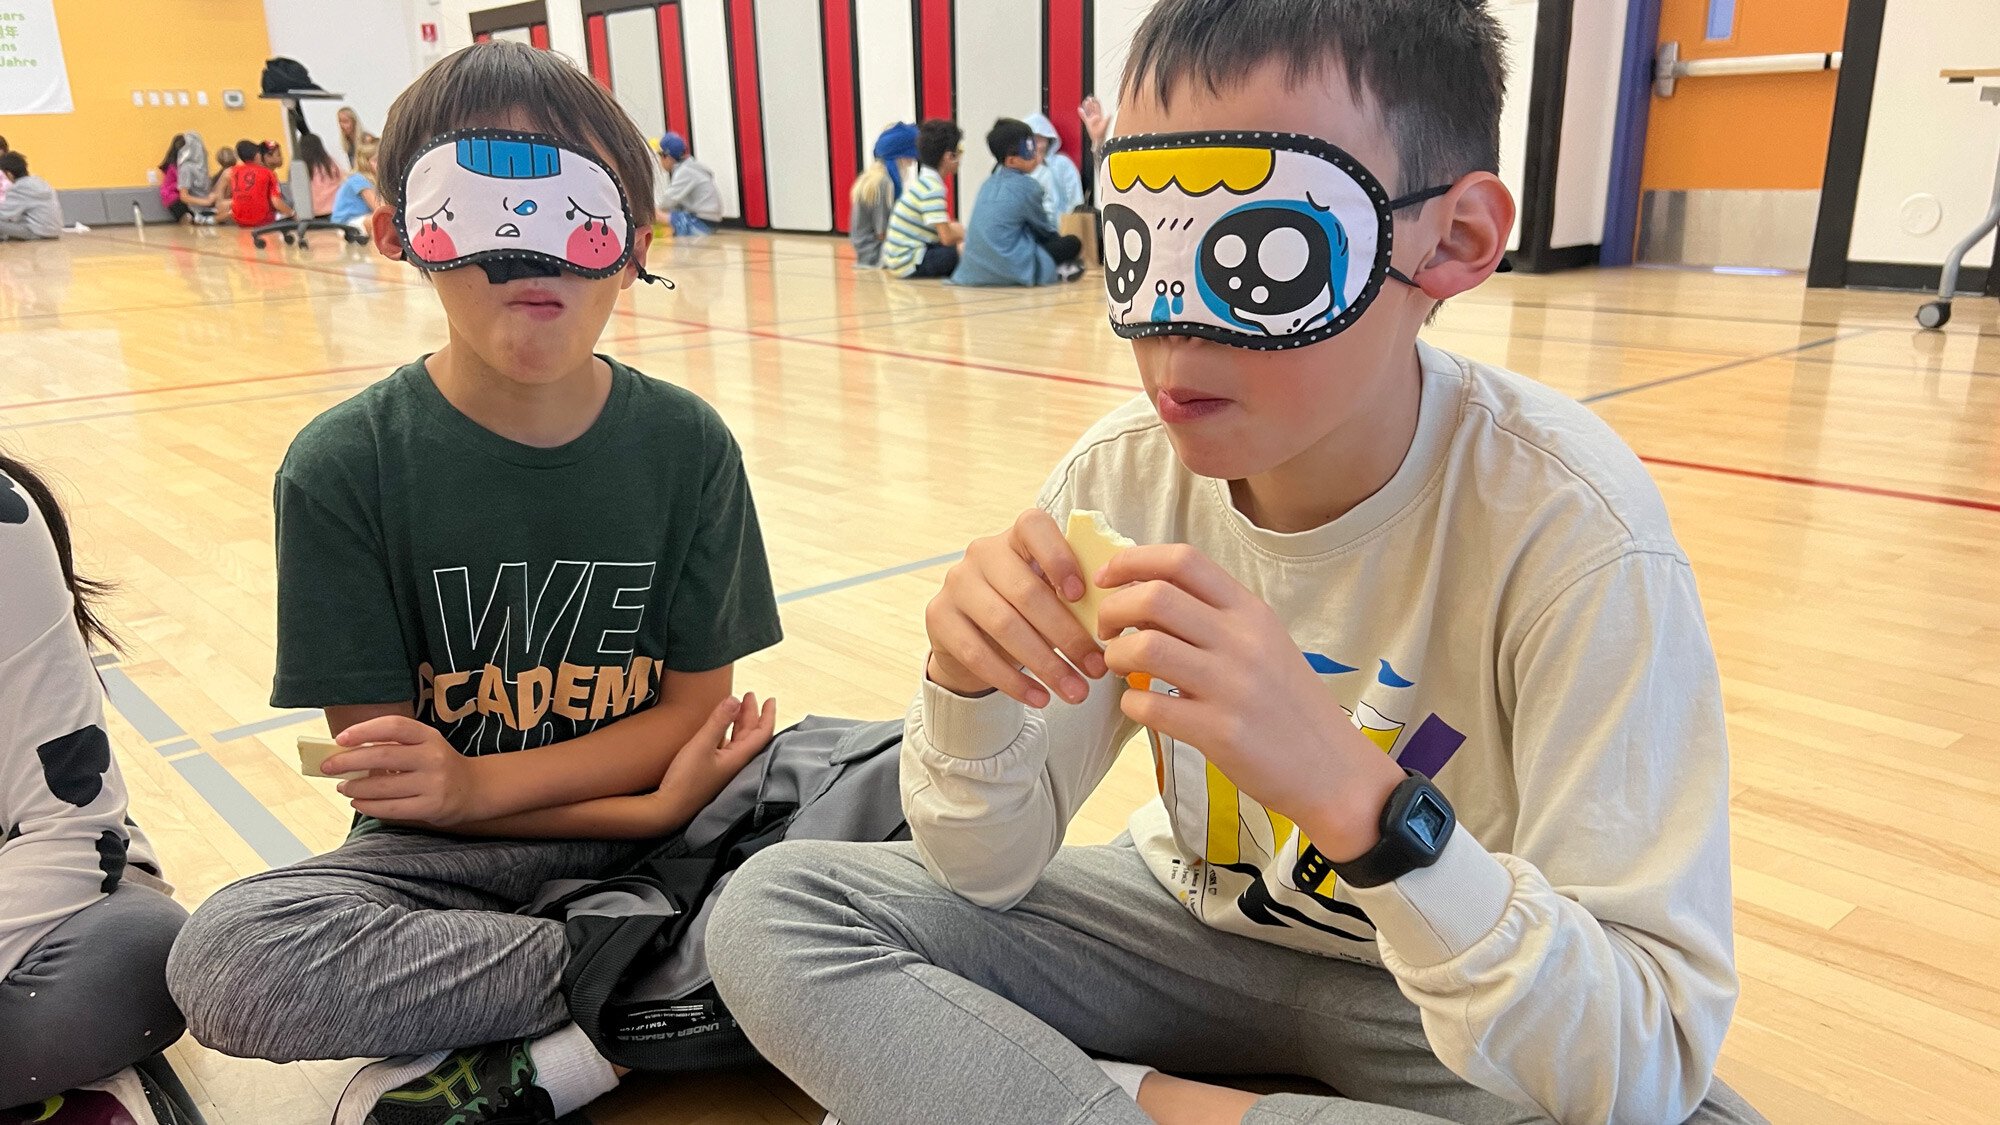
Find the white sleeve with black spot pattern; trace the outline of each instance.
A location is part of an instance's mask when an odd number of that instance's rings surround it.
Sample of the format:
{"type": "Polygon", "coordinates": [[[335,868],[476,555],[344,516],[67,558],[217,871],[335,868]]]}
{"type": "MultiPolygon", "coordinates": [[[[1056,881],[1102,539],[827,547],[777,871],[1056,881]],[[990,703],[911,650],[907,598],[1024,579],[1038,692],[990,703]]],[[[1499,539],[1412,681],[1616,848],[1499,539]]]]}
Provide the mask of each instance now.
{"type": "Polygon", "coordinates": [[[128,798],[105,732],[101,692],[87,649],[71,615],[71,604],[46,527],[32,507],[7,503],[23,496],[0,476],[0,976],[11,970],[47,933],[115,887],[124,870],[130,837],[124,822],[128,798]]]}

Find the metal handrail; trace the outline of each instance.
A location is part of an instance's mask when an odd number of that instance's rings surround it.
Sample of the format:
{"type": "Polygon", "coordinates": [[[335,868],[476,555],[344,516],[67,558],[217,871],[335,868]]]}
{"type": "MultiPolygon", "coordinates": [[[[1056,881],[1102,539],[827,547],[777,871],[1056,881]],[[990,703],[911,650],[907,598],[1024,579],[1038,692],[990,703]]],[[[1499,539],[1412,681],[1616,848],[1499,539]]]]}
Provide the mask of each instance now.
{"type": "Polygon", "coordinates": [[[1841,51],[1761,55],[1693,60],[1681,60],[1678,41],[1670,41],[1660,45],[1656,54],[1654,88],[1658,97],[1672,97],[1679,80],[1687,77],[1805,73],[1840,69],[1843,55],[1841,51]]]}

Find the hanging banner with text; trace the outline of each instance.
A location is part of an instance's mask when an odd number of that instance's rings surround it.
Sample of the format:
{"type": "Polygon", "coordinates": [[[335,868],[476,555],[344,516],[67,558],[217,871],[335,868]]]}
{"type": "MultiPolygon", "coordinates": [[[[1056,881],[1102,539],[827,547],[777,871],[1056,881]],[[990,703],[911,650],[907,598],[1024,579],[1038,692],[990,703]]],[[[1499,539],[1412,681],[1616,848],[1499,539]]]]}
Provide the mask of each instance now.
{"type": "Polygon", "coordinates": [[[56,114],[72,112],[73,104],[52,0],[0,0],[0,115],[21,114],[56,114]]]}

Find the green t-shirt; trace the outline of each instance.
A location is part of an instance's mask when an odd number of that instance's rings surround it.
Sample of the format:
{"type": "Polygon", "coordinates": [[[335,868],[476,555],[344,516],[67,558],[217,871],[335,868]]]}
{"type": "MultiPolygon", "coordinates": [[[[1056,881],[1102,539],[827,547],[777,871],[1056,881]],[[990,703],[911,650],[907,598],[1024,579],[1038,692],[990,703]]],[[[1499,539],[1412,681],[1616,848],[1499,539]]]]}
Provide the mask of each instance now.
{"type": "Polygon", "coordinates": [[[699,397],[609,360],[613,384],[601,416],[580,438],[558,448],[533,448],[498,436],[457,411],[436,387],[420,359],[315,419],[295,438],[275,481],[278,566],[278,655],[272,702],[277,708],[417,701],[417,713],[465,755],[505,752],[566,741],[645,708],[656,699],[663,671],[713,670],[778,642],[781,633],[767,561],[739,448],[721,418],[699,397]]]}

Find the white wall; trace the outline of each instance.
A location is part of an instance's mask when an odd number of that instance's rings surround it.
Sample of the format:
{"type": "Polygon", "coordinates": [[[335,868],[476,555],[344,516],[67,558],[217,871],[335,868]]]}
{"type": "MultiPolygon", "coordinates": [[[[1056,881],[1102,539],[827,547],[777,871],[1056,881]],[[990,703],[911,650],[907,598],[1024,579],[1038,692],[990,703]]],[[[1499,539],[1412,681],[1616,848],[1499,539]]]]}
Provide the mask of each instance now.
{"type": "Polygon", "coordinates": [[[1627,6],[1624,0],[1575,0],[1550,245],[1555,249],[1598,244],[1602,239],[1613,151],[1627,6]]]}
{"type": "Polygon", "coordinates": [[[1528,134],[1528,115],[1533,72],[1533,48],[1539,9],[1539,0],[1503,0],[1492,10],[1506,34],[1505,57],[1508,75],[1500,127],[1500,178],[1514,196],[1517,207],[1516,221],[1508,243],[1508,250],[1518,250],[1520,245],[1520,212],[1522,205],[1528,134]]]}
{"type": "Polygon", "coordinates": [[[722,5],[718,0],[682,3],[684,54],[686,58],[690,124],[695,144],[695,154],[714,174],[726,217],[740,218],[742,214],[733,95],[730,80],[727,37],[722,5]]]}
{"type": "Polygon", "coordinates": [[[343,0],[339,19],[329,19],[327,5],[320,0],[264,0],[272,55],[298,59],[321,87],[347,95],[343,102],[304,102],[308,122],[344,164],[339,148],[336,112],[341,104],[352,105],[369,131],[380,133],[390,104],[433,57],[417,36],[420,22],[437,22],[431,14],[437,10],[426,0],[343,0]]]}
{"type": "Polygon", "coordinates": [[[760,0],[756,5],[756,29],[770,226],[790,230],[823,231],[833,229],[823,38],[818,0],[760,0]]]}
{"type": "Polygon", "coordinates": [[[898,122],[918,123],[912,4],[907,0],[856,0],[855,15],[858,60],[860,132],[864,157],[872,151],[875,138],[889,126],[898,122]]]}
{"type": "Polygon", "coordinates": [[[999,117],[1022,118],[1041,109],[1044,44],[1039,4],[1002,4],[987,0],[958,0],[954,15],[957,122],[964,131],[964,153],[959,180],[958,208],[962,219],[970,216],[979,191],[997,164],[986,146],[986,135],[999,117]]]}
{"type": "Polygon", "coordinates": [[[615,95],[649,141],[660,137],[666,129],[665,103],[656,8],[642,8],[611,13],[606,19],[606,37],[610,56],[612,84],[615,95]]]}
{"type": "Polygon", "coordinates": [[[1096,93],[1108,111],[1115,113],[1118,100],[1118,90],[1131,38],[1156,0],[1098,0],[1094,6],[1093,37],[1095,56],[1096,93]]]}
{"type": "MultiPolygon", "coordinates": [[[[1992,195],[1996,165],[2000,160],[2000,106],[1979,102],[1978,90],[1989,83],[1948,84],[1938,76],[1941,69],[1990,66],[2000,62],[2000,25],[1994,0],[1888,0],[1848,257],[1852,260],[1940,266],[1948,252],[1985,214],[1992,195]],[[1943,213],[1933,230],[1905,224],[1905,211],[1934,214],[1932,203],[1943,213]]],[[[1966,259],[1967,266],[1986,266],[1992,262],[1994,241],[1990,235],[1966,259]]]]}
{"type": "MultiPolygon", "coordinates": [[[[439,23],[442,45],[447,52],[469,44],[473,41],[469,23],[469,13],[510,6],[516,0],[411,0],[414,6],[432,14],[423,16],[421,20],[439,23]]],[[[580,6],[571,0],[547,0],[546,8],[550,34],[550,48],[568,56],[580,66],[585,66],[587,59],[583,18],[580,6]]]]}

